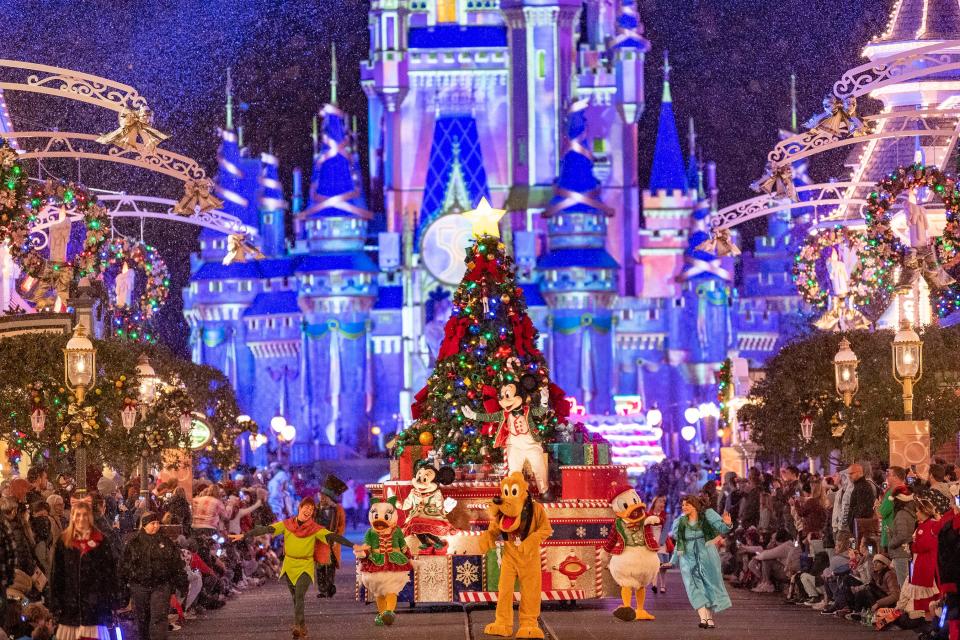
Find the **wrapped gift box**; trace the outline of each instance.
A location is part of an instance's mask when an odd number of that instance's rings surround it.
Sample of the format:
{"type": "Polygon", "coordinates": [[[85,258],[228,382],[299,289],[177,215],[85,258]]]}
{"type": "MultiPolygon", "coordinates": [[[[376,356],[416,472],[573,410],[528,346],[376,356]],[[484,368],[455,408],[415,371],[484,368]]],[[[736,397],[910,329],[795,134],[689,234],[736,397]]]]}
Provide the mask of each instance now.
{"type": "Polygon", "coordinates": [[[610,445],[606,443],[595,443],[586,443],[582,444],[583,462],[579,464],[592,465],[610,465],[610,445]]]}
{"type": "Polygon", "coordinates": [[[578,465],[574,466],[561,466],[562,486],[562,500],[588,499],[607,500],[613,484],[627,484],[627,467],[620,465],[578,465]]]}
{"type": "Polygon", "coordinates": [[[398,471],[398,480],[411,480],[413,477],[413,468],[416,462],[427,457],[432,450],[432,446],[425,446],[418,445],[405,447],[401,453],[399,460],[398,471]]]}
{"type": "Polygon", "coordinates": [[[557,461],[560,465],[580,465],[585,464],[584,455],[584,445],[572,442],[563,442],[561,443],[552,443],[547,445],[548,450],[552,458],[557,461]]]}

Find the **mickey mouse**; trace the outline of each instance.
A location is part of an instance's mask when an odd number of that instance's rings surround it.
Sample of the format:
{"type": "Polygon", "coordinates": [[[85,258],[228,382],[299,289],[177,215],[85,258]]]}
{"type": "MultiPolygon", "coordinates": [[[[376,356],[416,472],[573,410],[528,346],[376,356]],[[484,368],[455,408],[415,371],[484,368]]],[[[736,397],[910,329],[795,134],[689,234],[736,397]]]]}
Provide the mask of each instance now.
{"type": "Polygon", "coordinates": [[[535,478],[540,495],[547,493],[549,487],[546,462],[536,427],[531,425],[529,417],[541,417],[547,413],[548,391],[546,387],[540,388],[539,396],[540,402],[538,406],[531,407],[530,402],[540,385],[538,378],[531,374],[521,374],[518,379],[513,377],[500,387],[498,403],[503,410],[495,413],[478,413],[466,406],[461,407],[462,414],[468,419],[481,422],[500,422],[493,446],[497,448],[504,448],[508,467],[508,473],[523,473],[524,464],[528,464],[535,478]]]}
{"type": "Polygon", "coordinates": [[[430,460],[421,460],[416,463],[412,489],[400,508],[407,512],[408,519],[402,530],[405,536],[415,535],[420,543],[419,554],[443,554],[447,543],[441,537],[456,531],[447,518],[448,514],[456,507],[457,501],[452,498],[444,498],[440,489],[440,485],[450,485],[456,476],[454,470],[448,466],[436,468],[430,460]]]}

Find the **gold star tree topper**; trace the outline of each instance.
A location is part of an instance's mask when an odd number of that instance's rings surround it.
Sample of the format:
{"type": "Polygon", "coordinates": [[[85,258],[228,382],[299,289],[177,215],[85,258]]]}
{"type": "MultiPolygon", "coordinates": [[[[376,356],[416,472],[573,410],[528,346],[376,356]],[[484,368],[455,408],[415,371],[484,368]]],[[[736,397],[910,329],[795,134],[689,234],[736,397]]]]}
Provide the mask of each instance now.
{"type": "Polygon", "coordinates": [[[473,227],[473,234],[478,237],[484,234],[488,234],[498,238],[500,237],[498,222],[507,211],[492,208],[484,196],[475,209],[464,213],[464,217],[472,223],[473,227]]]}

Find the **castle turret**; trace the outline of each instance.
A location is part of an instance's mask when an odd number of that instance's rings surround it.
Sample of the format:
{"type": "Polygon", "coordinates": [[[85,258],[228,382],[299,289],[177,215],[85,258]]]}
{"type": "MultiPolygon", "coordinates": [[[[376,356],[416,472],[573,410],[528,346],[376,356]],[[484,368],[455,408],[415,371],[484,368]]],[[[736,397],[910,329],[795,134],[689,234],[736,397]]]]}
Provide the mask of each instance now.
{"type": "Polygon", "coordinates": [[[366,447],[367,421],[367,332],[370,312],[377,294],[376,276],[378,269],[364,251],[370,212],[364,208],[359,186],[352,175],[345,116],[335,105],[327,104],[322,111],[322,143],[314,164],[308,207],[299,214],[302,228],[297,250],[305,254],[297,258],[296,270],[300,283],[298,302],[304,315],[301,365],[312,382],[309,391],[311,397],[302,399],[303,412],[293,453],[294,461],[312,459],[311,446],[341,444],[354,449],[366,447]]]}
{"type": "Polygon", "coordinates": [[[569,143],[555,187],[555,194],[544,214],[548,221],[548,251],[539,260],[537,266],[541,276],[541,291],[550,309],[552,332],[548,351],[554,355],[552,372],[559,385],[573,393],[594,413],[606,413],[612,409],[609,391],[612,379],[612,308],[617,296],[618,264],[605,249],[607,220],[612,210],[599,200],[599,184],[593,173],[593,156],[584,143],[586,139],[588,101],[579,101],[570,108],[567,131],[569,143]]]}
{"type": "Polygon", "coordinates": [[[670,66],[666,52],[664,58],[664,82],[652,168],[648,187],[642,194],[644,226],[639,232],[639,261],[637,277],[637,293],[639,297],[656,298],[677,298],[681,292],[674,278],[682,270],[687,230],[696,199],[695,191],[689,185],[674,114],[669,78],[670,66]]]}
{"type": "Polygon", "coordinates": [[[284,198],[282,185],[279,181],[279,159],[271,153],[263,153],[261,157],[262,170],[259,179],[259,187],[257,195],[257,199],[260,216],[260,225],[261,249],[268,258],[283,256],[286,248],[285,229],[285,216],[288,204],[284,198]]]}

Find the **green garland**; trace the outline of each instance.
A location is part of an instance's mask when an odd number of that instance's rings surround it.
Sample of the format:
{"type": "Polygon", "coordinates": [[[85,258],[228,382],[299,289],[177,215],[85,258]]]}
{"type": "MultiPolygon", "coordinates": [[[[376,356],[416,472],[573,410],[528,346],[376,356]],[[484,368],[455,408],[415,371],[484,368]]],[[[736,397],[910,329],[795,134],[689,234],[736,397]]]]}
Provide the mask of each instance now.
{"type": "Polygon", "coordinates": [[[0,241],[6,240],[10,234],[9,225],[10,221],[20,216],[21,204],[26,189],[27,177],[17,157],[16,151],[3,140],[0,144],[0,241]]]}
{"type": "Polygon", "coordinates": [[[794,259],[793,280],[801,297],[814,308],[825,309],[831,294],[821,284],[822,279],[820,267],[825,259],[826,252],[847,243],[859,258],[849,278],[849,292],[855,306],[868,317],[875,319],[885,310],[894,291],[894,279],[899,243],[889,226],[878,231],[874,238],[862,232],[852,231],[838,225],[807,236],[794,259]]]}
{"type": "Polygon", "coordinates": [[[720,412],[719,428],[726,428],[730,423],[730,401],[732,400],[734,388],[732,370],[732,360],[728,358],[722,363],[717,375],[717,402],[720,412]]]}
{"type": "MultiPolygon", "coordinates": [[[[895,170],[877,184],[875,190],[869,194],[865,217],[868,226],[867,233],[872,242],[887,243],[890,235],[890,218],[897,199],[903,193],[917,187],[929,187],[941,199],[947,220],[943,235],[935,239],[934,244],[938,256],[944,268],[951,268],[960,263],[960,192],[956,178],[947,174],[936,167],[915,163],[895,170]]],[[[960,309],[960,285],[955,284],[940,291],[931,292],[932,303],[939,317],[943,317],[960,309]]],[[[897,253],[903,250],[896,246],[897,253]]]]}

